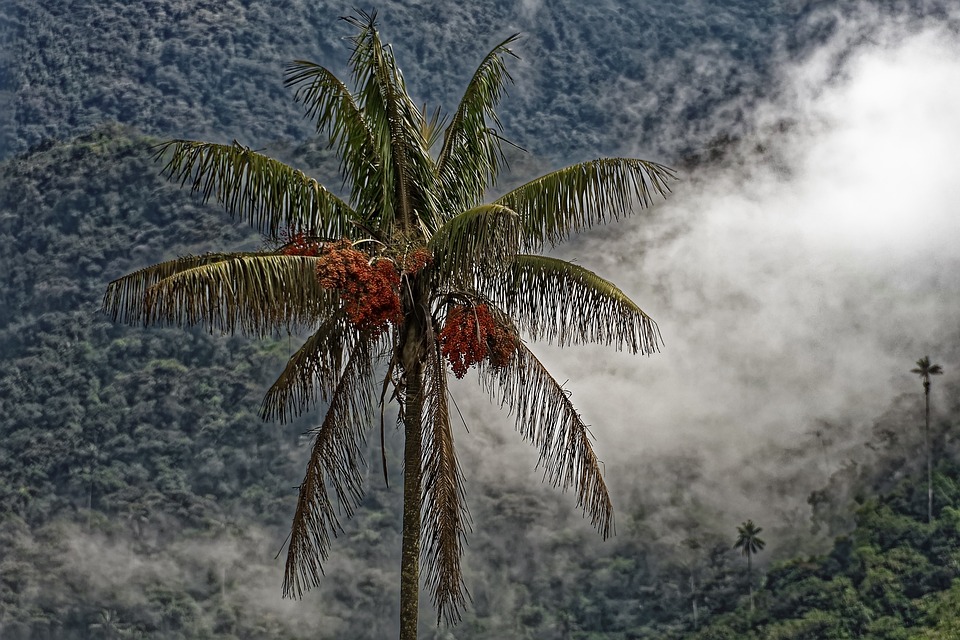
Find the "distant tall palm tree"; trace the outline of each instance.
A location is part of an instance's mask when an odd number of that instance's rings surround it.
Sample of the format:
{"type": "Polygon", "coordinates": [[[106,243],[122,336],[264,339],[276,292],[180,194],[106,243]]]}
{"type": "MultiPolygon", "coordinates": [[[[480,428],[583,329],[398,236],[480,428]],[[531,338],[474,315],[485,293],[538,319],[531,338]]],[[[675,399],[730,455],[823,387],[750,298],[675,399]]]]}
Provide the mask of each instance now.
{"type": "Polygon", "coordinates": [[[815,436],[821,449],[822,459],[822,465],[827,478],[830,474],[830,466],[826,447],[827,443],[826,439],[827,429],[831,427],[828,422],[821,420],[819,426],[809,433],[815,436]]]}
{"type": "Polygon", "coordinates": [[[921,376],[925,397],[925,444],[927,468],[928,492],[927,490],[928,523],[932,521],[932,457],[929,434],[930,428],[930,413],[929,396],[931,384],[930,376],[935,375],[939,375],[943,373],[941,365],[935,364],[931,365],[929,356],[925,356],[916,362],[916,367],[910,371],[921,376]]]}
{"type": "Polygon", "coordinates": [[[338,153],[347,195],[342,199],[302,172],[243,146],[179,140],[163,144],[166,174],[258,228],[270,242],[265,251],[187,256],[137,271],[109,284],[103,306],[115,319],[135,323],[197,324],[259,336],[299,329],[314,330],[268,392],[260,410],[264,418],[285,421],[322,402],[326,404],[299,495],[288,548],[284,593],[295,596],[317,584],[342,515],[350,516],[362,499],[361,448],[375,408],[389,398],[398,400],[405,441],[400,596],[401,639],[416,639],[421,562],[440,618],[455,622],[467,600],[460,563],[468,517],[448,406],[448,372],[460,377],[475,365],[483,386],[497,404],[512,411],[519,433],[537,448],[550,481],[575,493],[578,504],[605,538],[612,530],[612,506],[587,427],[563,387],[535,356],[521,336],[561,344],[603,343],[645,355],[657,350],[660,335],[654,322],[614,284],[578,265],[539,253],[580,231],[648,206],[668,191],[669,168],[632,158],[598,159],[557,170],[484,203],[485,190],[495,184],[504,159],[497,106],[510,77],[505,68],[515,36],[499,44],[482,60],[444,130],[440,117],[428,118],[409,95],[391,47],[381,41],[373,14],[346,19],[356,30],[350,62],[353,91],[326,68],[304,60],[291,64],[285,81],[338,153]]]}
{"type": "Polygon", "coordinates": [[[734,546],[735,549],[739,549],[743,555],[747,558],[748,568],[748,576],[750,603],[751,613],[754,609],[753,583],[752,574],[752,556],[765,548],[765,541],[759,538],[759,534],[763,529],[755,525],[752,520],[748,520],[741,525],[737,527],[738,536],[734,546]]]}
{"type": "Polygon", "coordinates": [[[698,630],[699,622],[699,616],[698,597],[702,591],[700,583],[700,567],[702,559],[702,546],[699,540],[693,537],[689,537],[682,542],[688,549],[687,557],[689,558],[688,564],[686,564],[687,576],[689,583],[691,602],[693,627],[694,631],[698,630]]]}

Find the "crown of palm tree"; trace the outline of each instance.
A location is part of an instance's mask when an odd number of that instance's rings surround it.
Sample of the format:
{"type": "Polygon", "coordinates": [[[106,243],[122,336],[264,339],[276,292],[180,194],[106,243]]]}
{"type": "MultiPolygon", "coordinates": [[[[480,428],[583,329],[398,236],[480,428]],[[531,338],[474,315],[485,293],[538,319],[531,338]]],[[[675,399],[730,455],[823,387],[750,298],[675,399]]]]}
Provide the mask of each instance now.
{"type": "Polygon", "coordinates": [[[924,389],[928,391],[931,383],[930,376],[935,375],[941,375],[943,372],[942,367],[938,364],[931,364],[929,356],[925,356],[916,361],[916,367],[910,372],[917,374],[921,377],[924,389]]]}
{"type": "Polygon", "coordinates": [[[765,541],[759,538],[759,534],[763,531],[762,527],[758,527],[749,519],[741,525],[737,527],[738,536],[734,546],[735,549],[739,549],[742,555],[746,556],[755,555],[765,547],[765,541]]]}
{"type": "Polygon", "coordinates": [[[405,483],[419,499],[415,527],[425,535],[421,556],[439,615],[455,621],[466,601],[459,564],[468,518],[450,423],[447,382],[451,344],[438,339],[454,315],[492,322],[488,334],[459,336],[481,354],[472,361],[491,399],[513,412],[519,434],[538,448],[547,477],[555,486],[574,488],[579,506],[605,538],[612,530],[612,506],[586,426],[565,392],[519,336],[563,345],[596,342],[646,355],[658,349],[657,324],[614,284],[575,264],[536,253],[584,229],[625,216],[667,193],[672,171],[658,164],[631,158],[598,159],[555,171],[512,190],[492,202],[484,202],[485,189],[496,182],[503,161],[501,127],[495,111],[510,79],[505,64],[516,36],[505,39],[484,57],[444,128],[438,116],[427,118],[411,99],[390,47],[381,43],[373,14],[344,18],[353,27],[350,88],[327,69],[306,60],[288,66],[285,81],[337,154],[347,194],[340,198],[307,174],[238,144],[174,140],[159,147],[165,174],[258,229],[275,247],[263,251],[186,256],[137,271],[109,284],[102,306],[114,319],[133,323],[202,324],[216,330],[262,336],[287,331],[312,332],[267,393],[260,410],[264,419],[288,420],[321,403],[327,409],[314,440],[293,521],[283,591],[295,597],[318,582],[342,513],[349,517],[361,500],[361,449],[374,412],[392,385],[407,439],[405,483]],[[362,262],[391,276],[400,314],[370,326],[356,322],[357,305],[367,304],[362,262]],[[332,269],[342,267],[351,250],[364,258],[333,287],[332,269]],[[506,356],[490,356],[495,336],[507,336],[506,356]],[[414,253],[424,258],[415,270],[407,266],[414,253]]]}

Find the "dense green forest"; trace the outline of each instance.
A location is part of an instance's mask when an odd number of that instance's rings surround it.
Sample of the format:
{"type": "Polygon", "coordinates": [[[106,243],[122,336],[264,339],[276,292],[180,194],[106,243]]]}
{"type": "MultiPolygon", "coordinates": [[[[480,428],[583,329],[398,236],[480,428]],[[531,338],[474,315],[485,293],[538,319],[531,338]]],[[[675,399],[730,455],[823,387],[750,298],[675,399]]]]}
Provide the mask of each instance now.
{"type": "Polygon", "coordinates": [[[936,512],[934,522],[927,524],[924,503],[926,495],[925,481],[905,477],[888,491],[867,498],[866,492],[858,495],[852,508],[857,523],[853,532],[838,537],[829,553],[822,556],[799,558],[768,567],[753,611],[743,604],[735,611],[716,616],[704,629],[687,637],[703,640],[738,639],[802,639],[865,638],[890,640],[951,639],[960,635],[960,528],[960,485],[957,481],[960,470],[954,456],[941,459],[935,478],[936,512]]]}
{"type": "MultiPolygon", "coordinates": [[[[375,4],[401,60],[414,97],[432,104],[455,104],[466,77],[490,46],[517,31],[525,35],[517,50],[522,59],[513,72],[519,81],[502,116],[512,139],[540,155],[560,160],[571,156],[623,153],[673,162],[718,135],[744,131],[746,109],[778,90],[774,72],[778,64],[795,61],[846,28],[845,21],[862,12],[878,27],[880,16],[905,21],[946,21],[950,0],[825,3],[818,0],[729,0],[721,13],[700,0],[664,3],[641,0],[630,10],[612,0],[585,3],[568,0],[550,2],[500,0],[477,3],[402,2],[391,0],[375,4]]],[[[285,3],[283,12],[257,0],[106,2],[94,4],[72,0],[8,0],[0,4],[0,112],[0,159],[50,139],[67,139],[107,120],[128,124],[152,135],[240,141],[255,148],[276,142],[305,139],[310,129],[282,86],[281,70],[293,59],[310,59],[334,66],[344,63],[343,30],[337,19],[350,11],[350,4],[296,1],[285,3]]]]}
{"type": "MultiPolygon", "coordinates": [[[[205,249],[210,237],[233,249],[260,241],[218,212],[161,181],[147,139],[126,128],[110,126],[18,156],[0,165],[0,346],[5,361],[0,376],[0,634],[4,638],[380,638],[390,634],[395,608],[400,513],[397,489],[381,481],[378,446],[371,446],[364,505],[336,543],[325,586],[299,603],[279,599],[280,564],[273,556],[281,548],[305,454],[301,434],[310,428],[309,420],[283,428],[255,416],[264,389],[290,352],[295,336],[255,342],[196,331],[115,326],[97,310],[106,281],[141,264],[205,249]]],[[[575,515],[568,497],[537,485],[482,482],[471,490],[474,526],[466,559],[467,583],[474,601],[458,628],[425,627],[424,638],[950,638],[955,631],[960,569],[960,499],[956,388],[938,396],[952,399],[934,413],[935,521],[926,525],[919,384],[880,410],[862,453],[824,469],[819,489],[810,494],[805,531],[763,521],[768,549],[757,556],[755,610],[748,608],[746,566],[733,547],[734,531],[720,528],[720,507],[689,498],[686,485],[699,482],[696,457],[651,460],[632,494],[621,496],[615,537],[603,545],[575,515]],[[823,552],[794,559],[803,538],[823,552]]],[[[388,429],[387,451],[393,478],[399,477],[398,434],[388,429]]],[[[833,438],[844,437],[844,425],[830,425],[833,438]]],[[[780,491],[789,492],[793,478],[781,478],[780,491]]],[[[312,150],[289,154],[318,158],[312,150]]]]}
{"type": "MultiPolygon", "coordinates": [[[[290,59],[310,58],[340,71],[346,52],[337,18],[350,8],[326,1],[287,3],[282,11],[259,0],[106,2],[10,0],[0,4],[0,632],[2,640],[315,638],[371,640],[394,636],[398,609],[400,434],[386,429],[389,487],[380,470],[380,434],[370,432],[364,503],[334,542],[324,584],[300,601],[281,600],[282,552],[316,414],[285,426],[263,422],[256,413],[264,393],[298,343],[297,335],[254,341],[196,330],[118,326],[98,311],[107,281],[142,266],[188,253],[256,247],[262,238],[162,179],[151,146],[167,136],[240,141],[329,179],[338,165],[317,142],[281,78],[290,59]]],[[[436,626],[424,605],[421,637],[432,639],[660,640],[865,638],[919,640],[960,638],[960,388],[960,329],[929,344],[925,326],[903,326],[895,339],[925,349],[949,374],[933,382],[934,521],[927,524],[922,392],[918,380],[871,405],[852,392],[836,418],[794,425],[788,408],[768,440],[744,446],[734,474],[697,441],[648,451],[645,422],[634,428],[636,441],[607,468],[616,508],[616,536],[603,543],[574,507],[575,498],[541,485],[535,454],[513,457],[509,419],[494,425],[466,402],[462,448],[473,524],[463,564],[472,601],[458,627],[436,626]],[[753,557],[753,580],[735,545],[737,524],[751,518],[762,527],[765,549],[753,557]]],[[[681,189],[698,189],[697,172],[744,161],[737,139],[750,134],[750,109],[784,89],[778,72],[828,42],[825,65],[844,60],[893,23],[906,33],[931,24],[956,35],[960,24],[953,0],[726,2],[635,3],[510,1],[446,3],[386,1],[377,5],[415,98],[450,106],[482,54],[507,34],[524,32],[502,116],[509,137],[532,153],[513,151],[504,186],[570,160],[623,153],[664,161],[682,168],[681,189]]],[[[949,257],[925,256],[946,266],[930,283],[883,282],[882,301],[921,300],[926,293],[957,291],[949,257]]],[[[776,371],[753,371],[750,359],[735,366],[740,384],[767,388],[776,371]]],[[[855,333],[873,309],[841,298],[855,333]]],[[[730,293],[731,307],[765,304],[730,293]]],[[[702,313],[695,287],[684,302],[702,313]]],[[[696,428],[721,430],[708,414],[696,428]]],[[[814,327],[829,339],[837,327],[814,327]]],[[[737,339],[718,331],[717,344],[737,339]]],[[[792,124],[776,122],[774,137],[792,124]]]]}

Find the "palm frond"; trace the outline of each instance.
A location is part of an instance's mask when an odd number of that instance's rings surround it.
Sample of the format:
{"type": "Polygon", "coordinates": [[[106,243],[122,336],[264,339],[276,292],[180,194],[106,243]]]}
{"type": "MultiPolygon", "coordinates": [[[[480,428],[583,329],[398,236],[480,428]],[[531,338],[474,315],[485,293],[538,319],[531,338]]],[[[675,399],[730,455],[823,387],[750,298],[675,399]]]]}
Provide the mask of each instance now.
{"type": "Polygon", "coordinates": [[[531,339],[555,342],[561,345],[595,343],[611,345],[637,353],[649,354],[657,351],[661,341],[657,324],[617,286],[585,268],[560,259],[533,255],[519,255],[506,266],[501,278],[492,281],[487,295],[510,316],[531,339]]]}
{"type": "Polygon", "coordinates": [[[284,369],[265,395],[260,408],[261,417],[265,420],[279,420],[282,424],[292,418],[303,414],[320,400],[326,402],[330,400],[339,381],[345,355],[351,352],[358,336],[354,327],[346,321],[346,315],[341,312],[327,318],[321,325],[289,359],[284,369]]]}
{"type": "Polygon", "coordinates": [[[131,324],[148,323],[144,303],[147,290],[157,283],[177,273],[201,266],[233,259],[242,256],[254,256],[259,254],[251,252],[247,253],[211,253],[183,256],[135,271],[109,283],[103,297],[101,310],[110,315],[112,320],[131,324]]]}
{"type": "Polygon", "coordinates": [[[509,363],[496,367],[484,362],[480,370],[481,380],[494,401],[507,408],[515,415],[517,431],[539,450],[539,463],[544,469],[545,479],[565,490],[572,486],[577,494],[577,503],[605,540],[611,534],[613,523],[613,507],[602,475],[601,464],[592,448],[588,428],[573,405],[567,392],[550,374],[538,359],[522,342],[518,341],[517,350],[509,363]]]}
{"type": "Polygon", "coordinates": [[[337,293],[321,287],[316,276],[317,257],[240,253],[183,258],[138,271],[109,283],[103,307],[115,317],[131,322],[141,321],[145,324],[192,325],[202,324],[225,333],[241,332],[248,335],[265,336],[282,330],[289,331],[315,326],[341,307],[337,293]]]}
{"type": "Polygon", "coordinates": [[[376,26],[376,14],[359,13],[344,19],[359,30],[352,38],[354,48],[350,59],[359,107],[366,116],[381,161],[375,183],[381,186],[381,231],[389,237],[395,224],[404,236],[426,235],[435,227],[436,209],[432,187],[434,179],[433,161],[421,133],[427,128],[424,116],[410,98],[401,72],[396,63],[392,49],[381,41],[376,26]]]}
{"type": "Polygon", "coordinates": [[[421,549],[421,556],[426,568],[426,582],[430,585],[433,603],[438,613],[438,624],[443,617],[451,624],[459,621],[467,596],[460,564],[469,520],[462,475],[456,456],[450,422],[446,367],[438,346],[435,342],[432,352],[428,357],[426,370],[428,382],[426,393],[427,400],[423,457],[423,501],[422,526],[424,533],[424,543],[421,549]]]}
{"type": "Polygon", "coordinates": [[[446,116],[442,115],[439,107],[435,108],[432,115],[426,117],[429,112],[425,104],[420,112],[425,116],[424,124],[421,132],[421,136],[427,149],[432,149],[443,132],[447,124],[447,120],[446,116]]]}
{"type": "Polygon", "coordinates": [[[368,218],[380,208],[377,204],[382,188],[376,181],[381,160],[371,129],[351,92],[331,71],[310,61],[297,60],[286,68],[285,86],[296,86],[295,100],[305,105],[307,117],[315,120],[317,133],[329,131],[330,143],[341,159],[340,173],[351,186],[351,200],[358,212],[369,217],[363,221],[369,226],[374,221],[368,218]]]}
{"type": "Polygon", "coordinates": [[[379,350],[380,340],[364,333],[356,343],[342,372],[323,422],[315,432],[315,438],[303,481],[299,488],[299,498],[292,525],[284,576],[283,592],[286,597],[301,597],[304,591],[318,585],[323,572],[322,564],[328,558],[330,538],[342,531],[339,514],[350,517],[362,498],[362,489],[360,469],[363,462],[361,447],[365,440],[364,432],[369,425],[375,390],[374,370],[379,350]]]}
{"type": "Polygon", "coordinates": [[[359,218],[354,210],[315,180],[279,161],[251,150],[235,142],[231,145],[185,140],[172,140],[159,146],[155,158],[160,159],[170,153],[169,159],[163,169],[164,174],[202,196],[204,203],[212,197],[233,216],[242,219],[268,237],[276,239],[281,230],[293,229],[317,237],[338,238],[347,236],[359,218]]]}
{"type": "Polygon", "coordinates": [[[436,284],[442,289],[450,282],[463,286],[478,277],[503,269],[518,253],[522,240],[521,220],[517,214],[505,206],[494,204],[485,204],[463,212],[449,220],[437,230],[427,245],[433,255],[432,272],[438,280],[436,284]]]}
{"type": "Polygon", "coordinates": [[[652,205],[656,196],[665,197],[669,190],[668,181],[675,178],[673,171],[663,165],[638,159],[620,158],[605,158],[570,166],[545,175],[501,196],[496,202],[505,205],[518,213],[523,220],[526,239],[530,246],[538,247],[547,242],[554,244],[564,240],[572,233],[589,228],[595,225],[617,220],[630,214],[634,207],[646,208],[652,205]]]}
{"type": "Polygon", "coordinates": [[[512,80],[506,68],[505,61],[508,56],[517,57],[508,47],[520,36],[515,34],[494,47],[484,58],[474,74],[445,133],[443,146],[437,159],[437,174],[445,200],[441,210],[456,212],[474,206],[481,201],[486,187],[495,183],[503,158],[499,133],[502,127],[495,110],[503,94],[506,83],[512,80]]]}

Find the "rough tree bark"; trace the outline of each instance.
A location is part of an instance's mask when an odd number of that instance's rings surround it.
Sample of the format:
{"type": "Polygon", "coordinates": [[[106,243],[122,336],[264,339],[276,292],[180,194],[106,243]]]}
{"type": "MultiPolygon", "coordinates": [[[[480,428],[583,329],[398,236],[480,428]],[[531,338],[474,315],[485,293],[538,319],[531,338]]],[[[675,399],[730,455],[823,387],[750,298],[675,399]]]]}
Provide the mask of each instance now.
{"type": "Polygon", "coordinates": [[[421,467],[422,447],[423,366],[417,361],[406,372],[404,427],[405,434],[404,455],[404,476],[400,608],[400,640],[416,640],[419,603],[419,572],[422,477],[421,467]]]}

